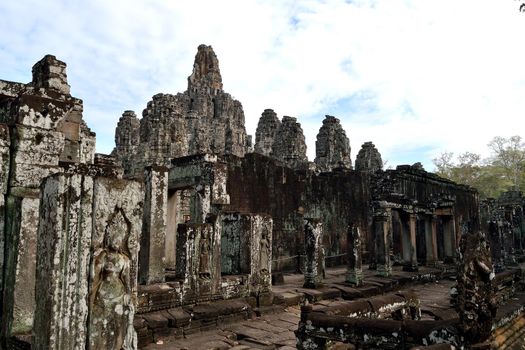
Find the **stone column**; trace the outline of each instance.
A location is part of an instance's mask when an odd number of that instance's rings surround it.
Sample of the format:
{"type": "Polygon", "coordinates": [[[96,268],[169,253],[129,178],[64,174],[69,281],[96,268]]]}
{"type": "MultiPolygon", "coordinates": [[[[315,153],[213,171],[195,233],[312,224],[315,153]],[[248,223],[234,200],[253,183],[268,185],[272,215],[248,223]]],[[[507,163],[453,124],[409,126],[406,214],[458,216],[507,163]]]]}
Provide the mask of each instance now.
{"type": "Polygon", "coordinates": [[[4,263],[5,231],[4,229],[5,225],[5,198],[7,193],[9,169],[9,154],[10,139],[8,126],[4,124],[0,124],[0,305],[2,304],[4,279],[3,272],[4,274],[4,263]]]}
{"type": "Polygon", "coordinates": [[[199,254],[196,239],[197,231],[195,225],[191,224],[179,224],[177,230],[177,243],[176,266],[176,277],[183,281],[181,290],[184,301],[191,301],[195,299],[196,289],[196,282],[198,275],[198,262],[199,254]]]}
{"type": "Polygon", "coordinates": [[[321,220],[315,219],[307,218],[304,225],[305,243],[305,258],[304,281],[303,287],[308,288],[316,288],[320,286],[322,282],[324,273],[324,250],[322,244],[323,229],[321,220]]]}
{"type": "Polygon", "coordinates": [[[388,221],[391,214],[390,209],[380,208],[381,209],[376,209],[373,215],[373,227],[375,239],[375,246],[377,266],[377,275],[387,277],[392,275],[392,267],[390,257],[390,237],[389,239],[390,231],[388,225],[388,221]]]}
{"type": "Polygon", "coordinates": [[[250,287],[253,293],[258,293],[271,292],[272,243],[272,239],[273,221],[271,217],[266,215],[257,214],[250,215],[245,219],[249,219],[250,223],[248,232],[243,232],[244,235],[250,235],[250,241],[249,248],[250,250],[250,287]]]}
{"type": "Polygon", "coordinates": [[[346,278],[346,282],[354,285],[358,286],[362,285],[363,281],[362,261],[361,250],[361,234],[359,228],[355,225],[351,225],[347,233],[348,264],[346,278]]]}
{"type": "Polygon", "coordinates": [[[6,219],[5,228],[6,246],[4,290],[2,317],[2,330],[4,336],[27,333],[31,331],[33,323],[35,304],[35,284],[37,249],[37,239],[36,235],[39,212],[39,194],[38,189],[23,189],[7,196],[6,209],[6,219]]]}
{"type": "Polygon", "coordinates": [[[514,266],[518,264],[515,257],[514,240],[514,234],[511,223],[507,219],[503,225],[503,230],[505,258],[505,264],[508,266],[514,266]]]}
{"type": "Polygon", "coordinates": [[[38,250],[36,276],[36,290],[42,292],[37,299],[33,329],[33,349],[85,349],[87,330],[90,251],[92,230],[92,210],[93,178],[79,175],[55,175],[44,180],[40,198],[41,206],[38,229],[38,250]]]}
{"type": "Polygon", "coordinates": [[[136,334],[133,325],[137,288],[138,242],[142,224],[143,188],[139,182],[100,177],[94,177],[77,174],[68,175],[60,174],[46,179],[41,196],[41,206],[38,232],[37,291],[41,292],[36,300],[33,346],[37,349],[137,349],[136,334]]]}
{"type": "Polygon", "coordinates": [[[432,215],[430,220],[426,220],[425,227],[426,233],[425,231],[426,239],[426,261],[427,265],[431,266],[435,264],[438,260],[437,234],[437,225],[438,219],[437,215],[432,215]]]}
{"type": "Polygon", "coordinates": [[[417,252],[416,240],[417,220],[417,215],[414,213],[410,213],[409,216],[409,259],[408,264],[405,265],[403,269],[406,271],[418,271],[417,252]]]}
{"type": "Polygon", "coordinates": [[[491,220],[488,224],[488,240],[490,245],[491,251],[491,256],[495,269],[496,273],[503,271],[505,269],[505,265],[502,252],[502,241],[499,227],[497,221],[491,220]]]}
{"type": "Polygon", "coordinates": [[[168,174],[168,168],[157,166],[148,166],[145,172],[145,188],[144,215],[141,239],[139,281],[143,284],[162,283],[165,279],[165,255],[167,210],[168,174]]]}
{"type": "Polygon", "coordinates": [[[452,215],[445,220],[443,220],[444,248],[445,259],[449,261],[453,261],[455,256],[456,242],[456,238],[455,225],[454,220],[452,215]]]}

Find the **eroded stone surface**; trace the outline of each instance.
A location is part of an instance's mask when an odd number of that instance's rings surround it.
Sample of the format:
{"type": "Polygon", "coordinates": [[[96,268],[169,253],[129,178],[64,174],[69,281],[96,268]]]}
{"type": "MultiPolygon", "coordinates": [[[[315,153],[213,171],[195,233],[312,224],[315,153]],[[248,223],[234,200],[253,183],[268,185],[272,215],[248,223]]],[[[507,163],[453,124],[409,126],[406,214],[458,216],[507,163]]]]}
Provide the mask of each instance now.
{"type": "Polygon", "coordinates": [[[117,179],[97,178],[94,184],[93,195],[94,227],[91,245],[92,254],[89,305],[89,349],[135,349],[137,345],[136,335],[133,324],[137,292],[139,240],[142,227],[143,207],[143,187],[140,183],[117,179]]]}
{"type": "Polygon", "coordinates": [[[55,175],[45,180],[40,198],[41,204],[38,233],[38,253],[36,277],[36,290],[45,292],[37,298],[33,331],[33,348],[38,349],[84,349],[86,346],[87,334],[89,273],[92,221],[93,178],[76,174],[72,175],[55,175]]]}
{"type": "Polygon", "coordinates": [[[455,301],[456,309],[459,315],[460,321],[460,329],[467,342],[471,344],[481,342],[485,340],[490,336],[493,320],[496,314],[497,308],[495,296],[494,273],[489,245],[485,237],[485,234],[479,231],[472,231],[467,229],[463,232],[460,244],[460,253],[458,262],[457,291],[453,294],[456,296],[455,301]]]}
{"type": "Polygon", "coordinates": [[[147,167],[146,172],[144,214],[141,239],[140,243],[141,247],[140,252],[141,256],[140,275],[139,273],[140,282],[144,284],[164,282],[165,276],[165,265],[164,252],[166,237],[168,181],[168,169],[164,167],[147,167]]]}
{"type": "Polygon", "coordinates": [[[281,161],[291,168],[298,168],[303,166],[307,163],[305,138],[301,126],[294,117],[284,116],[280,127],[278,128],[272,148],[271,156],[281,161]]]}
{"type": "Polygon", "coordinates": [[[321,286],[325,273],[323,240],[323,226],[320,220],[307,218],[304,223],[305,251],[304,288],[316,288],[321,286]]]}
{"type": "Polygon", "coordinates": [[[365,142],[362,147],[357,156],[355,163],[355,170],[360,171],[365,171],[373,173],[378,170],[382,170],[383,164],[381,156],[379,152],[375,146],[372,142],[365,142]]]}
{"type": "Polygon", "coordinates": [[[317,136],[316,147],[316,155],[315,162],[320,171],[330,171],[335,168],[343,168],[350,169],[352,168],[350,143],[343,128],[342,127],[339,119],[332,116],[326,115],[322,125],[317,136]]]}
{"type": "Polygon", "coordinates": [[[266,156],[271,156],[273,143],[274,143],[277,132],[281,125],[281,122],[277,116],[277,114],[271,109],[266,109],[262,114],[259,120],[256,132],[256,140],[254,150],[256,152],[262,154],[266,156]]]}
{"type": "Polygon", "coordinates": [[[86,125],[82,116],[83,109],[81,100],[71,96],[65,70],[66,65],[53,56],[47,55],[33,67],[33,78],[31,83],[25,84],[1,81],[0,86],[0,156],[2,171],[0,177],[0,188],[2,195],[9,193],[5,208],[0,216],[9,219],[0,239],[0,245],[5,245],[5,258],[2,252],[2,259],[6,264],[2,296],[3,309],[2,316],[2,334],[23,333],[31,330],[35,303],[35,279],[36,249],[39,203],[38,199],[40,184],[45,177],[62,171],[61,163],[93,163],[95,147],[95,135],[86,125]],[[4,151],[10,145],[10,153],[4,151]]]}
{"type": "Polygon", "coordinates": [[[147,106],[140,121],[139,136],[136,131],[136,121],[130,113],[125,114],[117,126],[115,156],[122,161],[127,174],[142,176],[142,168],[149,165],[169,165],[171,158],[206,153],[243,156],[250,147],[244,124],[245,118],[241,103],[222,90],[222,82],[217,58],[211,46],[200,45],[195,60],[193,71],[188,80],[188,90],[177,95],[165,94],[156,94],[147,106]]]}
{"type": "Polygon", "coordinates": [[[37,88],[52,89],[56,90],[64,94],[70,94],[70,87],[67,82],[66,65],[64,62],[57,60],[55,56],[47,55],[45,57],[34,65],[32,69],[33,77],[32,85],[37,88]]]}

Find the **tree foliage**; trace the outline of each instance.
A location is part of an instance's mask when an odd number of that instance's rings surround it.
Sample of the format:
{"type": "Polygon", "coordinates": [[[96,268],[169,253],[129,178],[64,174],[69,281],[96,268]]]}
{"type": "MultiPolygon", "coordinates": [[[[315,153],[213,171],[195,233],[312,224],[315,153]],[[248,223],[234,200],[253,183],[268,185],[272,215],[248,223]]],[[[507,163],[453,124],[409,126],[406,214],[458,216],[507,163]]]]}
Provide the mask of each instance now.
{"type": "Polygon", "coordinates": [[[513,136],[509,138],[505,138],[497,136],[489,142],[488,146],[491,151],[491,157],[484,159],[478,154],[467,152],[458,155],[457,161],[454,161],[454,154],[450,152],[441,153],[438,157],[433,160],[438,175],[450,179],[455,182],[468,185],[477,188],[480,193],[481,197],[497,197],[502,192],[513,188],[518,189],[525,187],[525,143],[520,136],[513,136]]]}

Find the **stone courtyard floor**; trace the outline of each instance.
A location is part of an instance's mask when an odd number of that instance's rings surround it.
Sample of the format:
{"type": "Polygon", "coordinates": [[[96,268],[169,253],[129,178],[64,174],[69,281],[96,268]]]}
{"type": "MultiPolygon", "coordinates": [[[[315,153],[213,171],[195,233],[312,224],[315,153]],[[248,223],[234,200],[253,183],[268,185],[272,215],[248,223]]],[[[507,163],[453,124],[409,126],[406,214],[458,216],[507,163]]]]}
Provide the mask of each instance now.
{"type": "Polygon", "coordinates": [[[275,295],[274,303],[278,302],[280,305],[266,307],[256,311],[261,316],[252,319],[230,324],[218,324],[217,329],[191,334],[183,338],[176,338],[166,337],[143,348],[148,350],[181,349],[195,350],[206,349],[228,349],[237,350],[260,349],[279,349],[284,350],[295,349],[296,340],[294,332],[297,328],[300,315],[300,304],[306,297],[315,304],[328,305],[335,303],[341,303],[343,299],[349,300],[372,296],[384,293],[391,293],[401,291],[413,291],[420,297],[423,318],[430,318],[434,316],[444,319],[452,318],[456,315],[449,302],[450,291],[453,281],[441,270],[421,267],[418,272],[403,272],[400,267],[394,267],[393,277],[388,278],[376,277],[373,270],[364,269],[365,277],[365,284],[357,288],[350,288],[343,283],[346,272],[345,268],[335,268],[327,269],[324,287],[317,290],[302,289],[303,276],[299,274],[289,274],[284,276],[285,283],[272,287],[275,295]],[[430,281],[437,275],[443,278],[438,281],[430,281]]]}

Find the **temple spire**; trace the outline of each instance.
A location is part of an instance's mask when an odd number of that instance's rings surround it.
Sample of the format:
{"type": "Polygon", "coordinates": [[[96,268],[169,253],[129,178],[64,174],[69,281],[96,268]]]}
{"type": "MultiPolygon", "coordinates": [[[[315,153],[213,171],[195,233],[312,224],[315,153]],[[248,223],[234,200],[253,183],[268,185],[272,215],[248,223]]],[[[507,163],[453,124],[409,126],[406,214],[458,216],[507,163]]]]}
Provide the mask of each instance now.
{"type": "Polygon", "coordinates": [[[203,45],[199,45],[197,54],[196,54],[192,73],[188,78],[188,90],[191,91],[194,89],[205,88],[209,88],[222,91],[223,88],[218,59],[211,46],[203,45]]]}

